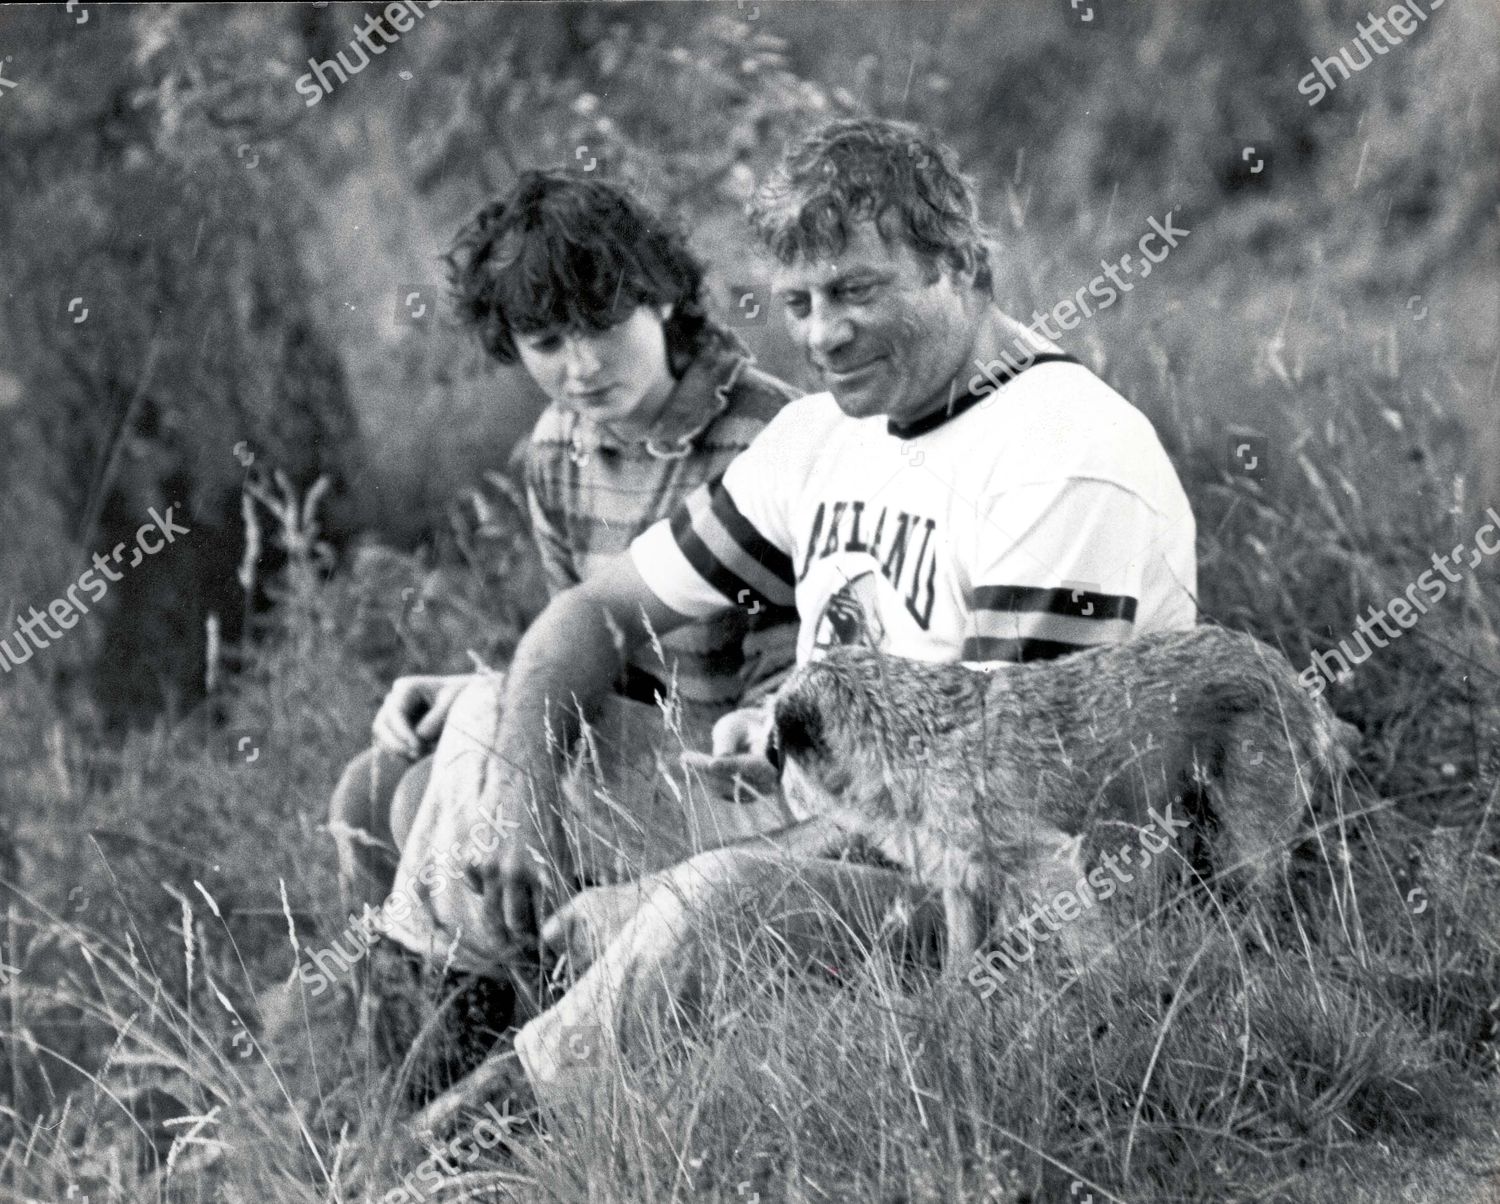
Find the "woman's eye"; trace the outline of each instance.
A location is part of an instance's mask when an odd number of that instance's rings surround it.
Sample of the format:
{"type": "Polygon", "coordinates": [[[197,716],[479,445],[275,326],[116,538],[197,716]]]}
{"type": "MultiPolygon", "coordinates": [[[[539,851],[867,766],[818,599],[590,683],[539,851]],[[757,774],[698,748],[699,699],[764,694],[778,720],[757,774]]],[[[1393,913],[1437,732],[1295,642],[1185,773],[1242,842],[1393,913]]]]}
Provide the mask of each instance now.
{"type": "Polygon", "coordinates": [[[807,300],[802,298],[787,299],[784,303],[787,311],[796,318],[802,318],[806,317],[809,311],[809,304],[807,300]]]}
{"type": "Polygon", "coordinates": [[[845,301],[856,304],[866,302],[873,297],[875,290],[874,284],[870,283],[848,285],[840,290],[840,298],[845,301]]]}
{"type": "Polygon", "coordinates": [[[558,350],[561,346],[561,340],[555,336],[548,336],[531,340],[525,342],[528,349],[534,352],[549,354],[558,350]]]}

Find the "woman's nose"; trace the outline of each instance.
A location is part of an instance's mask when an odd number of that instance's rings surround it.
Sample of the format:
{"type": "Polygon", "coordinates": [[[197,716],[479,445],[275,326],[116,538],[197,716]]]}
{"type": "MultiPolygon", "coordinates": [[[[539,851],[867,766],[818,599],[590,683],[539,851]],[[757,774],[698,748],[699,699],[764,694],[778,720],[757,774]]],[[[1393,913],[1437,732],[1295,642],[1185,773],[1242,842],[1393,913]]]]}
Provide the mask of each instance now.
{"type": "Polygon", "coordinates": [[[575,337],[571,337],[565,341],[567,367],[570,377],[579,382],[589,382],[599,374],[600,358],[592,344],[592,340],[575,337]]]}

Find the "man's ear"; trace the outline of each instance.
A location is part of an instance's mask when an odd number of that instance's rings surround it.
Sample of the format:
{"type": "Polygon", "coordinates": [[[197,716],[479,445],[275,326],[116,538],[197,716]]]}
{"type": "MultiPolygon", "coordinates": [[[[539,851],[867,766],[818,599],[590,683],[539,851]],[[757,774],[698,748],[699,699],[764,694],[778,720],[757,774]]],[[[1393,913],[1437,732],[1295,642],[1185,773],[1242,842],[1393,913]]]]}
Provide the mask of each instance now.
{"type": "Polygon", "coordinates": [[[674,303],[669,302],[660,304],[656,307],[656,311],[663,323],[667,322],[675,311],[675,307],[674,303]]]}
{"type": "Polygon", "coordinates": [[[968,298],[971,294],[986,306],[993,302],[993,276],[988,245],[983,243],[975,244],[934,254],[929,261],[931,266],[928,283],[932,285],[946,280],[956,292],[968,298]]]}

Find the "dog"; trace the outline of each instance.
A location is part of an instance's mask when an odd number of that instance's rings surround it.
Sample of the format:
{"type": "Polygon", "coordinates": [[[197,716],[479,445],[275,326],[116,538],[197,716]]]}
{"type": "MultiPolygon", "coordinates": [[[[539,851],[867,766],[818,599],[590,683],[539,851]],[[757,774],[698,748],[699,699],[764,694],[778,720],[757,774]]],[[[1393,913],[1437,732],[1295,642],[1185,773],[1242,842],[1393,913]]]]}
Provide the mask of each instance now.
{"type": "MultiPolygon", "coordinates": [[[[1202,626],[1082,651],[1058,660],[981,669],[890,657],[863,645],[836,646],[796,670],[776,694],[768,724],[737,714],[734,733],[715,731],[715,753],[686,752],[682,763],[720,796],[759,800],[778,790],[796,825],[759,837],[798,857],[827,856],[863,843],[943,893],[949,972],[973,961],[1003,904],[1023,895],[1044,899],[1089,885],[1107,898],[1086,868],[1107,845],[1109,830],[1141,832],[1154,825],[1160,845],[1190,826],[1205,844],[1213,877],[1253,893],[1266,891],[1301,833],[1304,819],[1343,778],[1358,732],[1305,692],[1282,654],[1249,636],[1202,626]],[[764,745],[745,754],[722,751],[748,736],[764,745]]],[[[490,1061],[423,1111],[418,1127],[445,1124],[513,1071],[504,1056],[490,1061]]],[[[1064,927],[1062,946],[1080,964],[1097,952],[1089,924],[1064,927]]]]}
{"type": "MultiPolygon", "coordinates": [[[[1108,823],[1201,830],[1216,877],[1253,893],[1264,892],[1287,857],[1304,815],[1342,778],[1359,733],[1301,687],[1282,654],[1250,636],[1209,626],[1085,650],[1056,660],[981,669],[892,658],[863,646],[839,647],[798,669],[777,694],[767,750],[790,810],[799,820],[828,819],[944,892],[949,967],[961,967],[977,952],[991,926],[985,905],[1022,892],[1040,900],[1085,885],[1085,865],[1105,846],[1100,825],[1108,823]],[[1186,800],[1195,821],[1176,819],[1171,808],[1186,800]]],[[[1063,944],[1076,959],[1087,953],[1088,925],[1070,925],[1063,944]]]]}

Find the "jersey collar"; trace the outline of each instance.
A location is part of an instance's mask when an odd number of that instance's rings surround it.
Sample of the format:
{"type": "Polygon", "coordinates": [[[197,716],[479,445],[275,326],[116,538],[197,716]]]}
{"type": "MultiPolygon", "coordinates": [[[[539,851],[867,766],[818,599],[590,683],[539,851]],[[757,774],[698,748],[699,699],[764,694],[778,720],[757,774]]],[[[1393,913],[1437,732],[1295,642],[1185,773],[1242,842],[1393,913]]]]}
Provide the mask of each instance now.
{"type": "Polygon", "coordinates": [[[1048,362],[1080,363],[1075,357],[1063,352],[1039,352],[1024,365],[1013,367],[1002,359],[999,372],[992,367],[985,374],[991,379],[983,391],[968,391],[952,399],[947,405],[928,412],[908,422],[903,423],[888,419],[887,430],[890,435],[904,440],[908,440],[927,433],[950,421],[990,396],[1029,367],[1048,362]]]}

